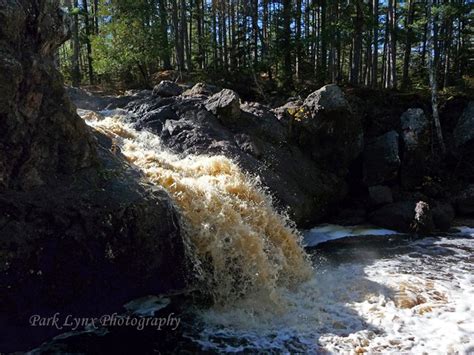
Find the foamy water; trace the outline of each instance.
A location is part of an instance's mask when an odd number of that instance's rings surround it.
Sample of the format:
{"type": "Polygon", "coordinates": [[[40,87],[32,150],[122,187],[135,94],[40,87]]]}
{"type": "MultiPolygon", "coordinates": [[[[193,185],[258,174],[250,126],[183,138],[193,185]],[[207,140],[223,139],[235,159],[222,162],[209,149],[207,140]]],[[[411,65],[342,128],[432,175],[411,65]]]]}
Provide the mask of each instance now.
{"type": "MultiPolygon", "coordinates": [[[[473,263],[474,229],[461,228],[463,236],[424,239],[383,251],[369,250],[357,256],[341,250],[336,261],[329,255],[313,251],[313,270],[300,244],[301,238],[286,217],[274,211],[270,197],[264,193],[255,179],[243,173],[236,164],[224,157],[180,157],[163,150],[158,137],[146,132],[137,132],[117,118],[93,117],[90,124],[110,136],[130,161],[135,164],[155,183],[167,189],[182,214],[191,249],[203,281],[211,290],[217,301],[213,308],[194,310],[204,326],[199,334],[190,334],[190,340],[199,344],[203,350],[236,352],[273,351],[277,352],[336,353],[474,353],[474,267],[473,263]],[[206,263],[211,263],[212,269],[206,269],[206,263]]],[[[364,227],[341,228],[327,225],[307,231],[305,239],[308,246],[350,235],[388,235],[394,232],[364,227]]]]}
{"type": "Polygon", "coordinates": [[[324,242],[351,236],[388,236],[398,234],[398,232],[387,229],[383,229],[368,225],[366,226],[361,225],[357,226],[341,226],[330,224],[324,224],[326,225],[321,225],[304,232],[304,240],[303,242],[306,247],[312,247],[324,242]]]}
{"type": "Polygon", "coordinates": [[[285,292],[286,305],[281,313],[260,314],[260,310],[248,308],[245,302],[225,309],[219,308],[200,312],[207,326],[198,340],[203,348],[226,351],[254,351],[260,349],[275,350],[285,352],[315,352],[328,351],[334,353],[438,353],[465,354],[474,352],[474,269],[473,260],[474,242],[472,238],[430,238],[412,243],[409,247],[400,247],[393,250],[393,256],[380,258],[369,256],[366,262],[350,262],[350,254],[347,261],[340,264],[318,264],[311,280],[301,285],[298,290],[285,292]]]}
{"type": "Polygon", "coordinates": [[[226,304],[249,294],[258,295],[261,299],[265,298],[264,303],[279,305],[279,287],[291,287],[309,278],[311,274],[311,265],[301,245],[301,236],[286,216],[277,212],[273,207],[271,197],[261,187],[257,179],[242,172],[237,164],[223,156],[190,156],[182,157],[165,150],[162,146],[159,137],[146,131],[137,131],[123,121],[121,116],[101,117],[93,114],[83,115],[90,125],[112,138],[114,146],[118,147],[127,159],[141,169],[148,179],[167,190],[180,212],[185,236],[189,242],[188,254],[194,262],[197,274],[201,277],[201,288],[211,294],[217,303],[226,304]]]}

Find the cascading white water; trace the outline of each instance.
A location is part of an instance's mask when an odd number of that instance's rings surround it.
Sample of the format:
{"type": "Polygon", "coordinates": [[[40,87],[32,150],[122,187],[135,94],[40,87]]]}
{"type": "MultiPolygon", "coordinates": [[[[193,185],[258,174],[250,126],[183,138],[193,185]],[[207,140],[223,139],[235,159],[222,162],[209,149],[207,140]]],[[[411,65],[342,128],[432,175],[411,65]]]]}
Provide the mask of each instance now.
{"type": "Polygon", "coordinates": [[[322,352],[352,354],[362,353],[423,354],[474,354],[474,267],[473,262],[474,238],[429,238],[412,243],[409,247],[396,247],[391,256],[383,257],[368,253],[367,260],[351,260],[352,254],[347,254],[347,262],[315,266],[313,278],[294,291],[286,291],[282,297],[285,307],[283,313],[267,312],[256,315],[246,300],[223,309],[201,310],[200,314],[207,326],[196,341],[205,349],[232,352],[250,352],[265,349],[280,352],[318,353],[322,352]]]}
{"type": "MultiPolygon", "coordinates": [[[[141,169],[152,181],[168,190],[182,213],[187,235],[194,248],[196,262],[202,264],[211,263],[212,269],[201,268],[203,284],[211,289],[217,303],[212,308],[195,311],[205,325],[201,333],[191,338],[205,350],[237,352],[249,352],[265,350],[278,352],[383,353],[474,353],[474,308],[471,301],[474,297],[473,238],[430,238],[414,242],[407,246],[394,248],[387,257],[371,252],[354,260],[349,253],[345,262],[321,262],[313,270],[301,245],[301,237],[291,226],[287,218],[274,211],[270,198],[258,186],[258,182],[243,173],[236,164],[224,157],[195,156],[182,158],[163,150],[158,137],[150,133],[135,131],[118,117],[95,120],[89,123],[113,138],[127,158],[141,169]]],[[[325,226],[312,230],[306,242],[315,244],[336,238],[349,231],[334,226],[325,226]]],[[[386,235],[392,231],[369,229],[371,234],[386,235]]],[[[366,234],[359,228],[350,228],[349,235],[366,234]]],[[[474,230],[464,229],[463,234],[474,236],[474,230]]]]}
{"type": "Polygon", "coordinates": [[[150,180],[166,189],[178,207],[183,218],[185,233],[192,245],[193,253],[191,257],[200,268],[204,289],[212,294],[216,303],[223,305],[250,294],[257,298],[261,298],[261,305],[277,305],[279,301],[278,289],[292,287],[309,278],[312,270],[306,254],[301,245],[301,236],[294,228],[287,217],[279,213],[273,208],[271,198],[259,185],[257,180],[242,172],[239,167],[228,158],[221,156],[189,156],[182,158],[163,149],[159,137],[145,131],[137,131],[123,122],[119,116],[98,119],[93,115],[89,115],[89,124],[111,137],[128,160],[140,168],[150,180]]]}

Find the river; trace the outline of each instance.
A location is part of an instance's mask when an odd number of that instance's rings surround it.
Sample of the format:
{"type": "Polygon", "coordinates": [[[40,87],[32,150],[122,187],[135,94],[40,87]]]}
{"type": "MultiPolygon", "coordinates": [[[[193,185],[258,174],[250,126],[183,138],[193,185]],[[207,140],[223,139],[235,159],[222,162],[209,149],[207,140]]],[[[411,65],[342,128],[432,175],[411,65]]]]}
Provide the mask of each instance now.
{"type": "MultiPolygon", "coordinates": [[[[232,352],[266,350],[279,352],[334,353],[407,353],[430,354],[439,353],[464,354],[474,353],[474,229],[460,228],[459,233],[441,237],[432,237],[413,240],[408,236],[397,242],[397,237],[387,230],[369,229],[374,236],[363,238],[352,238],[350,243],[323,247],[324,243],[315,248],[308,249],[314,266],[312,279],[295,289],[284,293],[285,306],[282,311],[266,313],[247,307],[244,302],[222,309],[212,309],[199,312],[207,325],[197,340],[204,349],[232,352]],[[372,238],[376,238],[378,243],[373,243],[372,238]]],[[[336,236],[358,235],[367,228],[349,228],[334,226],[322,226],[306,234],[306,243],[314,245],[317,241],[336,236]]]]}
{"type": "MultiPolygon", "coordinates": [[[[184,229],[189,240],[189,256],[195,263],[202,291],[214,300],[211,306],[196,302],[187,303],[185,319],[180,328],[180,344],[171,344],[172,349],[217,352],[334,353],[439,353],[462,354],[474,353],[474,229],[461,227],[449,234],[426,237],[404,235],[370,226],[343,227],[332,225],[318,226],[308,231],[297,231],[286,216],[274,211],[270,198],[253,178],[239,170],[238,166],[225,157],[177,157],[161,147],[158,137],[146,132],[137,132],[118,117],[103,120],[92,120],[91,125],[109,135],[129,160],[140,168],[151,181],[167,189],[183,216],[184,229]],[[210,260],[212,267],[201,267],[210,260]]],[[[104,348],[123,349],[126,343],[135,342],[134,347],[161,351],[163,334],[153,333],[130,340],[130,333],[122,331],[104,348]]],[[[135,303],[134,309],[150,311],[150,298],[135,303]]],[[[91,342],[96,346],[107,331],[91,342]]]]}

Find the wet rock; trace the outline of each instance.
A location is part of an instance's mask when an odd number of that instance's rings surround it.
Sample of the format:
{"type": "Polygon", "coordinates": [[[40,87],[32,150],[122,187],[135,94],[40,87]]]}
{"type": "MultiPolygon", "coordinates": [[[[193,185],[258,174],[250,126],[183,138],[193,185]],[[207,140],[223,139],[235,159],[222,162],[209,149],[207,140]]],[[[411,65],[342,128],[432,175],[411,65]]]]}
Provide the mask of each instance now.
{"type": "Polygon", "coordinates": [[[369,186],[371,186],[395,180],[398,175],[398,170],[400,166],[399,148],[398,139],[398,133],[394,131],[390,131],[371,142],[366,145],[363,158],[364,182],[369,186]]]}
{"type": "Polygon", "coordinates": [[[401,115],[401,119],[402,157],[400,173],[402,187],[413,188],[421,185],[423,178],[426,174],[431,154],[430,150],[431,146],[430,141],[430,123],[428,119],[425,115],[422,109],[417,108],[413,109],[409,109],[401,115]]]}
{"type": "Polygon", "coordinates": [[[458,121],[453,133],[454,150],[455,155],[459,160],[456,165],[456,169],[463,177],[472,179],[474,176],[474,166],[472,163],[474,160],[474,101],[470,101],[458,121]]]}
{"type": "Polygon", "coordinates": [[[470,101],[467,107],[464,111],[457,124],[454,130],[455,147],[461,148],[469,143],[474,141],[474,101],[470,101]]]}
{"type": "Polygon", "coordinates": [[[330,223],[338,225],[347,226],[352,226],[365,224],[367,221],[367,212],[364,208],[358,207],[352,208],[343,208],[338,210],[337,215],[330,219],[330,223]]]}
{"type": "Polygon", "coordinates": [[[226,124],[233,123],[237,121],[240,117],[240,99],[237,93],[229,89],[222,89],[219,93],[215,94],[208,99],[205,104],[206,109],[211,112],[218,117],[219,120],[226,124]]]}
{"type": "Polygon", "coordinates": [[[455,217],[455,213],[454,209],[451,204],[444,202],[438,201],[434,203],[434,207],[432,210],[433,219],[436,229],[446,233],[450,228],[455,217]]]}
{"type": "Polygon", "coordinates": [[[411,227],[414,220],[416,203],[413,201],[402,201],[389,204],[384,206],[371,213],[369,216],[369,221],[378,226],[406,233],[411,231],[411,227]]]}
{"type": "Polygon", "coordinates": [[[166,97],[179,96],[182,92],[182,88],[177,84],[171,81],[167,80],[163,80],[157,85],[153,88],[153,95],[157,96],[166,97]]]}
{"type": "Polygon", "coordinates": [[[340,176],[346,175],[350,164],[362,151],[363,145],[363,133],[360,119],[352,113],[351,108],[342,91],[337,85],[332,84],[325,86],[309,95],[304,101],[302,109],[293,114],[293,126],[290,133],[291,137],[296,140],[303,149],[310,151],[313,159],[320,165],[340,176]]]}
{"type": "Polygon", "coordinates": [[[169,104],[158,108],[154,110],[148,112],[131,120],[133,123],[134,121],[135,128],[139,130],[145,128],[149,130],[154,133],[158,133],[162,131],[163,126],[167,120],[177,120],[178,116],[169,104]]]}
{"type": "Polygon", "coordinates": [[[369,215],[369,221],[375,225],[405,233],[409,233],[428,234],[434,231],[435,227],[439,230],[444,231],[448,230],[453,219],[452,210],[450,211],[449,205],[435,202],[433,204],[434,208],[431,208],[430,204],[424,201],[410,200],[412,201],[399,201],[381,207],[369,215]]]}
{"type": "Polygon", "coordinates": [[[377,186],[373,186],[369,187],[369,195],[371,204],[375,206],[379,205],[388,204],[393,202],[393,198],[391,189],[389,187],[380,185],[375,185],[377,186]]]}
{"type": "Polygon", "coordinates": [[[29,192],[11,190],[0,195],[0,224],[2,231],[0,241],[0,289],[2,293],[2,302],[0,306],[0,331],[4,336],[0,341],[1,349],[23,350],[27,345],[24,331],[28,332],[28,339],[41,343],[43,336],[51,336],[51,328],[20,331],[14,324],[27,324],[30,314],[52,314],[59,312],[90,317],[119,309],[124,302],[144,294],[157,294],[185,290],[187,285],[188,276],[184,245],[181,235],[178,213],[165,191],[146,183],[138,172],[127,164],[121,157],[110,152],[112,143],[103,135],[100,140],[103,144],[98,148],[101,170],[85,169],[72,176],[64,176],[53,185],[46,185],[29,192]]]}
{"type": "Polygon", "coordinates": [[[71,173],[95,164],[95,150],[85,123],[74,113],[74,109],[65,94],[61,76],[55,67],[54,56],[58,47],[68,38],[69,30],[64,24],[65,15],[57,6],[57,1],[29,0],[4,2],[0,3],[0,74],[0,169],[0,188],[30,189],[44,184],[56,174],[71,173]]]}
{"type": "MultiPolygon", "coordinates": [[[[165,119],[160,132],[156,131],[165,146],[176,153],[189,154],[224,155],[236,161],[241,168],[252,175],[257,175],[275,198],[275,202],[282,211],[288,209],[293,219],[301,226],[314,224],[335,209],[347,191],[343,180],[331,173],[320,168],[295,144],[290,143],[287,138],[285,127],[268,108],[263,105],[252,103],[244,103],[241,111],[239,106],[238,120],[231,121],[220,118],[206,109],[204,105],[210,103],[203,98],[180,96],[167,101],[170,108],[178,117],[165,119]]],[[[140,100],[130,105],[129,109],[134,112],[136,122],[143,122],[142,128],[148,128],[149,124],[140,119],[147,115],[147,109],[154,111],[163,103],[149,99],[150,103],[140,100]]],[[[217,97],[221,97],[222,91],[214,96],[211,102],[219,106],[217,97]]],[[[222,111],[217,110],[222,116],[222,111]]]]}
{"type": "Polygon", "coordinates": [[[469,216],[474,216],[474,185],[472,184],[454,196],[453,201],[457,211],[460,215],[469,216]]]}
{"type": "MultiPolygon", "coordinates": [[[[187,280],[186,261],[178,214],[166,192],[148,184],[141,174],[129,165],[113,147],[113,142],[105,136],[92,131],[79,116],[65,93],[61,76],[56,69],[53,58],[59,45],[67,39],[68,31],[63,22],[64,14],[59,8],[59,1],[51,0],[0,1],[0,153],[0,293],[2,297],[0,304],[0,349],[6,351],[25,350],[30,341],[42,342],[46,332],[59,331],[51,327],[22,327],[33,314],[71,314],[90,317],[114,310],[128,300],[137,296],[185,290],[187,280]]],[[[101,119],[100,115],[91,115],[90,119],[101,119]]]]}
{"type": "Polygon", "coordinates": [[[424,234],[428,234],[434,231],[434,227],[433,216],[431,212],[431,209],[429,204],[423,201],[418,201],[415,207],[415,213],[414,220],[411,226],[412,231],[416,233],[424,235],[424,234]]]}

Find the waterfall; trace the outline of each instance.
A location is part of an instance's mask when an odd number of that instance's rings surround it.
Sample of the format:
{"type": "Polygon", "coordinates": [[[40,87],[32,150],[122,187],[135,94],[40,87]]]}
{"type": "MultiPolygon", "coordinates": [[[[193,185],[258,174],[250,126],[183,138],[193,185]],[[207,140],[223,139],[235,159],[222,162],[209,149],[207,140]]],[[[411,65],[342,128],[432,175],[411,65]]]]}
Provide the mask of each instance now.
{"type": "Polygon", "coordinates": [[[195,265],[202,283],[202,289],[210,293],[216,304],[227,304],[246,295],[257,295],[265,303],[277,304],[279,299],[278,288],[290,288],[309,278],[311,274],[311,265],[306,254],[301,245],[301,236],[287,216],[276,211],[273,205],[271,196],[261,186],[257,178],[243,172],[235,162],[223,156],[188,156],[184,157],[171,153],[163,147],[158,136],[146,131],[137,131],[123,121],[119,115],[99,120],[90,120],[89,124],[110,137],[129,161],[141,169],[150,181],[166,189],[181,213],[184,233],[190,244],[189,256],[195,265]]]}

